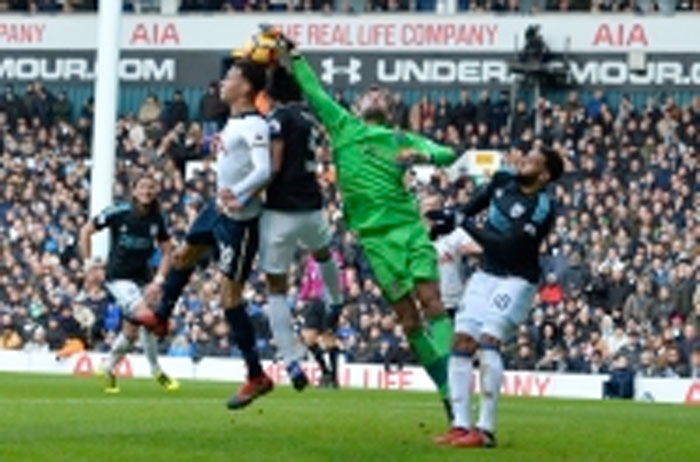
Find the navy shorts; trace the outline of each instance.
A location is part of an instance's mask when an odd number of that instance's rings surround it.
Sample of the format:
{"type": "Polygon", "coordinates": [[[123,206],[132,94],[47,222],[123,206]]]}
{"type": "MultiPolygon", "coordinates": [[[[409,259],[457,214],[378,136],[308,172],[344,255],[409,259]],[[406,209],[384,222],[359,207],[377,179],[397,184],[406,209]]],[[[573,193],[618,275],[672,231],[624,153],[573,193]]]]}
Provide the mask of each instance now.
{"type": "Polygon", "coordinates": [[[259,237],[258,232],[258,217],[248,220],[236,220],[226,215],[219,214],[212,202],[204,207],[190,227],[186,236],[186,243],[193,245],[206,245],[212,247],[215,259],[220,270],[230,279],[241,282],[245,282],[250,274],[258,246],[259,237]]]}
{"type": "Polygon", "coordinates": [[[322,332],[326,330],[327,325],[326,320],[326,308],[324,303],[319,300],[313,300],[308,302],[303,314],[304,322],[303,327],[304,329],[315,330],[322,332]]]}

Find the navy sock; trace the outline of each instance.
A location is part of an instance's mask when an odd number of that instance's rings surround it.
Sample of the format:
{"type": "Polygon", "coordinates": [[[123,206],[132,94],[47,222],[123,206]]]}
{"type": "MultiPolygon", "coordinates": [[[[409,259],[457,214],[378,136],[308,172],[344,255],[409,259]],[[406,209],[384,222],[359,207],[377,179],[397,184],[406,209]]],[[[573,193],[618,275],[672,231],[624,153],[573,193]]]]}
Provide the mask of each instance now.
{"type": "Polygon", "coordinates": [[[225,316],[231,330],[235,344],[241,352],[248,369],[248,378],[254,378],[264,374],[255,345],[255,335],[254,328],[245,308],[245,305],[240,305],[235,308],[230,308],[225,310],[225,316]]]}
{"type": "Polygon", "coordinates": [[[191,268],[179,269],[174,268],[170,270],[162,287],[162,297],[155,314],[162,320],[167,320],[171,315],[176,303],[189,281],[190,277],[194,271],[194,267],[191,268]]]}
{"type": "Polygon", "coordinates": [[[329,369],[324,358],[324,354],[322,350],[318,344],[314,344],[308,347],[315,359],[319,365],[323,374],[329,374],[329,369]]]}
{"type": "Polygon", "coordinates": [[[329,349],[330,367],[332,376],[335,378],[333,379],[337,378],[337,371],[338,359],[339,353],[340,351],[338,347],[334,346],[329,349]]]}

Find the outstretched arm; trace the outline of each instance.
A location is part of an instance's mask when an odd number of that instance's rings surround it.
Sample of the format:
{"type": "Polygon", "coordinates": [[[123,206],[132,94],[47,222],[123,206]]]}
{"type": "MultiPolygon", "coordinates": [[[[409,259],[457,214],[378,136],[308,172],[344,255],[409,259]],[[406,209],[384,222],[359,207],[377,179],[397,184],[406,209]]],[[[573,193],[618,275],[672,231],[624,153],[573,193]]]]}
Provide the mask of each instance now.
{"type": "Polygon", "coordinates": [[[97,229],[92,221],[89,221],[81,228],[79,236],[79,247],[81,255],[86,263],[90,261],[92,257],[91,246],[91,236],[97,229]]]}
{"type": "Polygon", "coordinates": [[[475,241],[481,245],[486,253],[496,256],[501,259],[506,260],[515,256],[519,251],[539,245],[546,236],[551,228],[553,223],[553,215],[550,214],[546,221],[538,226],[531,223],[524,224],[521,229],[517,229],[505,236],[500,234],[495,233],[487,229],[477,227],[472,220],[466,220],[463,224],[464,229],[473,237],[475,241]]]}
{"type": "Polygon", "coordinates": [[[399,162],[416,163],[428,163],[440,166],[449,165],[455,160],[455,154],[453,148],[443,145],[437,143],[414,133],[398,132],[397,135],[399,144],[403,149],[399,156],[399,162]]]}
{"type": "Polygon", "coordinates": [[[483,186],[476,190],[467,204],[461,208],[460,212],[467,217],[471,217],[477,214],[483,210],[488,206],[497,186],[503,184],[513,174],[506,171],[497,171],[486,186],[483,186]]]}
{"type": "Polygon", "coordinates": [[[321,123],[333,134],[357,119],[353,116],[342,106],[332,99],[324,89],[314,71],[306,59],[302,56],[297,54],[291,58],[291,69],[297,83],[301,89],[309,104],[321,123]]]}

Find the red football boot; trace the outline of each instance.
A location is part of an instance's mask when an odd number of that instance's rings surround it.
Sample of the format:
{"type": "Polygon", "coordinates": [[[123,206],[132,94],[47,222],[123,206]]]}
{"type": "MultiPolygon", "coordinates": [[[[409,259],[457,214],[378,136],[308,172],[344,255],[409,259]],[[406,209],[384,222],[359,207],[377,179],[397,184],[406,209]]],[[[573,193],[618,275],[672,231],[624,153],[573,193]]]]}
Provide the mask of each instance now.
{"type": "Polygon", "coordinates": [[[154,312],[154,311],[148,308],[141,308],[133,311],[128,319],[135,324],[141,325],[159,337],[164,337],[168,332],[168,321],[160,319],[154,312]]]}
{"type": "Polygon", "coordinates": [[[451,443],[453,447],[466,448],[491,448],[496,446],[496,440],[493,433],[478,428],[470,431],[465,435],[455,439],[451,443]]]}
{"type": "Polygon", "coordinates": [[[447,432],[441,435],[434,437],[433,442],[437,445],[450,445],[457,439],[465,436],[469,432],[467,429],[460,427],[451,427],[447,432]]]}
{"type": "Polygon", "coordinates": [[[273,390],[274,384],[272,380],[264,373],[257,377],[247,380],[233,397],[228,400],[227,405],[228,409],[235,410],[246,407],[256,399],[273,390]]]}

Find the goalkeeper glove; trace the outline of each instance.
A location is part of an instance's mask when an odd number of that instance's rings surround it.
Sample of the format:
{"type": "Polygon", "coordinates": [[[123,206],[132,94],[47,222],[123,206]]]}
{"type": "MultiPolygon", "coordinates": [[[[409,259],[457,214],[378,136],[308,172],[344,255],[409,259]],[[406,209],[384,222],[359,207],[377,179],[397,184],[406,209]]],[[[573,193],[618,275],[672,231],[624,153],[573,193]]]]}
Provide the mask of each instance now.
{"type": "Polygon", "coordinates": [[[434,240],[441,236],[449,234],[456,228],[456,218],[455,214],[452,210],[446,209],[443,210],[439,209],[426,212],[424,216],[431,221],[430,234],[431,240],[434,240]]]}

